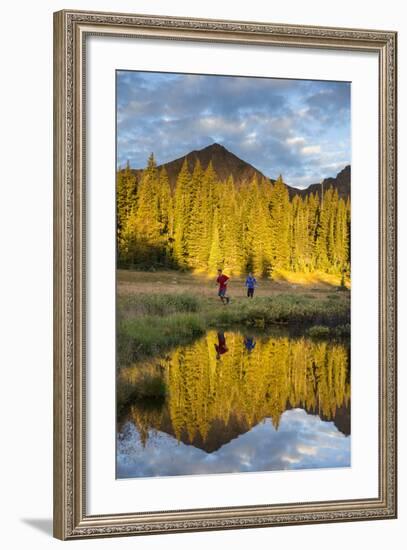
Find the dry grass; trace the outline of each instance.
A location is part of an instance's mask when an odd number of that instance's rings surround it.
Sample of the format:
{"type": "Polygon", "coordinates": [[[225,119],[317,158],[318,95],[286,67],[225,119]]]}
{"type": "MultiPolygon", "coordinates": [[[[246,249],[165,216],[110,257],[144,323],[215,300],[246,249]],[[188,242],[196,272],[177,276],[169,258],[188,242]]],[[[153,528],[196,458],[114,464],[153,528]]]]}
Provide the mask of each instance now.
{"type": "MultiPolygon", "coordinates": [[[[313,286],[332,287],[339,287],[341,284],[341,276],[336,274],[330,274],[321,272],[305,273],[298,273],[280,270],[280,271],[275,272],[274,277],[277,281],[285,282],[294,285],[307,286],[305,287],[313,286]]],[[[351,284],[350,279],[346,279],[345,284],[346,288],[350,289],[351,284]]]]}
{"type": "MultiPolygon", "coordinates": [[[[117,289],[119,295],[146,294],[166,294],[177,293],[182,294],[186,293],[198,295],[202,298],[213,298],[217,293],[216,277],[210,277],[200,274],[183,273],[172,271],[143,272],[138,271],[117,270],[117,289]]],[[[340,284],[340,277],[327,274],[295,274],[281,272],[275,275],[279,280],[258,279],[258,286],[255,292],[255,296],[271,296],[289,292],[291,294],[303,294],[319,296],[323,293],[332,293],[340,284]]],[[[229,296],[234,297],[246,297],[245,277],[239,276],[232,276],[229,285],[229,296]]]]}

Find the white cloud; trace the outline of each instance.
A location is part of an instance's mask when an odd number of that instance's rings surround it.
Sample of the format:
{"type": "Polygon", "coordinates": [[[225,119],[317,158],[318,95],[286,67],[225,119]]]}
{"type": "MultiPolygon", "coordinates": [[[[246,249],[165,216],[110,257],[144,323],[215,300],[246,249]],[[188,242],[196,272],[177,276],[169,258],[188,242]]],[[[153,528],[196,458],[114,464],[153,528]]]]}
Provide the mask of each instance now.
{"type": "Polygon", "coordinates": [[[303,145],[305,144],[305,140],[303,137],[295,136],[296,137],[288,138],[286,139],[286,143],[290,145],[303,145]]]}
{"type": "Polygon", "coordinates": [[[306,189],[309,185],[317,183],[320,183],[313,173],[312,175],[298,176],[297,175],[293,181],[289,178],[284,182],[291,187],[294,187],[300,189],[306,189]]]}
{"type": "Polygon", "coordinates": [[[346,159],[345,160],[338,162],[333,163],[325,164],[320,167],[324,169],[325,170],[340,170],[344,168],[345,166],[350,164],[350,160],[346,159]]]}
{"type": "Polygon", "coordinates": [[[301,152],[301,154],[306,155],[308,155],[317,154],[321,152],[321,147],[318,145],[314,145],[312,146],[308,146],[302,147],[301,152]]]}
{"type": "Polygon", "coordinates": [[[307,116],[309,111],[309,108],[301,108],[303,109],[299,109],[296,114],[301,118],[303,118],[307,116]]]}
{"type": "Polygon", "coordinates": [[[297,447],[297,451],[301,454],[312,456],[315,456],[317,453],[317,448],[312,446],[302,445],[301,445],[297,447]]]}

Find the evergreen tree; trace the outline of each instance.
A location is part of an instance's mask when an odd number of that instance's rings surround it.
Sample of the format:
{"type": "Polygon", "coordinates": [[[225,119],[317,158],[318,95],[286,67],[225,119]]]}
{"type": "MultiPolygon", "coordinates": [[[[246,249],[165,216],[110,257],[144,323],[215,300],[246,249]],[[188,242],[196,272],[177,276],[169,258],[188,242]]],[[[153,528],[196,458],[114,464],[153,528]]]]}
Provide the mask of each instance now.
{"type": "Polygon", "coordinates": [[[143,172],[137,192],[136,216],[135,223],[137,247],[137,258],[134,258],[138,263],[143,264],[148,262],[153,264],[162,262],[164,253],[164,245],[161,231],[159,201],[159,184],[157,166],[153,154],[151,154],[148,160],[148,166],[143,172]]]}
{"type": "Polygon", "coordinates": [[[224,260],[224,268],[228,273],[237,274],[241,271],[242,258],[241,235],[239,219],[239,213],[236,195],[236,189],[232,175],[224,184],[220,184],[219,214],[220,222],[219,226],[220,230],[223,256],[224,260]]]}
{"type": "Polygon", "coordinates": [[[164,253],[164,264],[171,267],[172,261],[173,226],[174,223],[173,216],[173,201],[167,173],[164,167],[159,172],[158,193],[158,210],[161,239],[163,243],[164,253]]]}
{"type": "Polygon", "coordinates": [[[307,198],[306,206],[308,214],[308,230],[307,232],[308,242],[307,251],[308,249],[307,257],[308,271],[313,272],[316,267],[316,245],[317,231],[319,215],[319,195],[311,193],[307,198]]]}
{"type": "Polygon", "coordinates": [[[300,196],[296,195],[292,201],[292,212],[291,235],[291,259],[290,263],[292,271],[306,271],[308,266],[309,256],[308,221],[308,213],[306,205],[300,196]]]}
{"type": "Polygon", "coordinates": [[[188,264],[188,252],[187,243],[188,225],[190,218],[190,202],[189,193],[190,175],[186,159],[185,159],[177,179],[175,193],[174,218],[174,242],[173,251],[175,260],[180,267],[186,267],[188,264]]]}
{"type": "Polygon", "coordinates": [[[289,269],[290,257],[290,223],[291,213],[289,197],[287,187],[285,186],[281,174],[273,187],[270,200],[271,233],[272,261],[272,269],[289,269]]]}
{"type": "Polygon", "coordinates": [[[218,211],[216,208],[214,215],[212,225],[212,234],[211,243],[208,261],[208,269],[209,273],[215,273],[219,269],[223,269],[223,257],[221,249],[221,245],[219,231],[219,220],[218,211]]]}
{"type": "Polygon", "coordinates": [[[252,192],[253,194],[248,215],[247,229],[248,235],[247,243],[250,257],[250,262],[249,269],[259,276],[266,276],[271,274],[272,264],[272,244],[271,221],[268,209],[256,179],[252,185],[252,192]]]}
{"type": "Polygon", "coordinates": [[[136,176],[131,171],[129,163],[128,161],[124,170],[119,170],[117,174],[116,202],[117,208],[117,225],[119,232],[122,227],[134,204],[136,196],[137,184],[136,176]]]}
{"type": "Polygon", "coordinates": [[[350,270],[351,254],[351,210],[350,197],[347,198],[346,206],[346,210],[347,230],[346,234],[347,252],[347,269],[350,270]]]}
{"type": "Polygon", "coordinates": [[[240,223],[241,245],[243,254],[242,271],[245,272],[254,271],[254,249],[253,242],[256,230],[256,212],[259,198],[257,177],[255,176],[245,187],[240,190],[240,223]]]}
{"type": "Polygon", "coordinates": [[[125,220],[120,233],[119,242],[119,257],[121,262],[128,266],[134,264],[136,260],[138,251],[137,248],[137,239],[136,216],[136,208],[134,206],[125,220]]]}
{"type": "Polygon", "coordinates": [[[316,268],[322,271],[329,272],[331,267],[330,260],[332,258],[334,237],[332,220],[334,203],[333,191],[331,187],[328,190],[324,191],[321,197],[316,235],[315,253],[316,259],[316,268]]]}
{"type": "Polygon", "coordinates": [[[219,197],[217,188],[218,180],[216,173],[211,162],[210,162],[203,175],[200,202],[200,207],[201,211],[200,216],[202,221],[201,228],[201,237],[197,252],[197,264],[198,268],[206,270],[208,266],[209,255],[211,248],[213,232],[213,220],[215,209],[217,209],[219,197]]]}
{"type": "Polygon", "coordinates": [[[124,251],[126,247],[126,239],[128,238],[123,236],[123,231],[131,212],[135,205],[136,200],[137,182],[136,177],[132,174],[129,163],[127,161],[126,169],[118,171],[116,185],[116,203],[117,225],[117,236],[118,258],[119,261],[124,260],[124,255],[129,253],[124,251]]]}
{"type": "Polygon", "coordinates": [[[172,236],[173,230],[173,213],[172,196],[167,173],[164,167],[159,172],[158,195],[158,212],[160,227],[160,233],[167,236],[168,238],[172,236]]]}
{"type": "Polygon", "coordinates": [[[204,173],[200,161],[197,159],[191,178],[190,216],[189,224],[187,234],[187,247],[190,267],[195,268],[203,267],[199,265],[199,256],[202,244],[202,235],[205,228],[205,219],[203,211],[204,197],[204,190],[203,181],[204,173]]]}
{"type": "Polygon", "coordinates": [[[338,194],[337,190],[331,192],[332,193],[330,205],[329,220],[327,240],[327,250],[328,254],[329,270],[333,272],[337,271],[339,266],[338,257],[338,251],[337,247],[338,241],[336,233],[337,229],[337,221],[338,199],[338,194]]]}

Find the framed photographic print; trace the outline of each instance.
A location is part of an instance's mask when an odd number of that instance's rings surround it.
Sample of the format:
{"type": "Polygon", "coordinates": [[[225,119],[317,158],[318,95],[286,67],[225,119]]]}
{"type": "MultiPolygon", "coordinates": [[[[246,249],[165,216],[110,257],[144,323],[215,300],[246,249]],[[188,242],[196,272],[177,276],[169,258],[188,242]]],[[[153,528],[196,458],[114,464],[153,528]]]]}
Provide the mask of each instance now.
{"type": "Polygon", "coordinates": [[[314,27],[64,10],[54,15],[54,535],[61,539],[396,518],[396,32],[314,27]]]}

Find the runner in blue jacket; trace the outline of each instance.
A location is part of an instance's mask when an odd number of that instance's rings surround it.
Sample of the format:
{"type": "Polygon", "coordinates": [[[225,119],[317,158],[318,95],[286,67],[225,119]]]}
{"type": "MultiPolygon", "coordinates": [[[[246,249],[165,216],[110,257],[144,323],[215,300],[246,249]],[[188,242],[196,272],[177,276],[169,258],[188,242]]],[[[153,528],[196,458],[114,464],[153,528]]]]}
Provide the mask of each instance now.
{"type": "Polygon", "coordinates": [[[257,281],[255,277],[253,276],[252,272],[250,272],[246,280],[245,285],[247,288],[247,297],[252,298],[253,298],[254,294],[255,287],[257,286],[257,281]]]}

